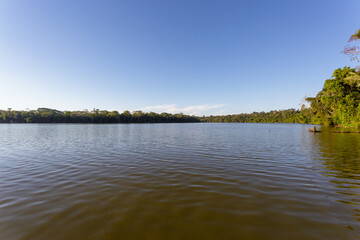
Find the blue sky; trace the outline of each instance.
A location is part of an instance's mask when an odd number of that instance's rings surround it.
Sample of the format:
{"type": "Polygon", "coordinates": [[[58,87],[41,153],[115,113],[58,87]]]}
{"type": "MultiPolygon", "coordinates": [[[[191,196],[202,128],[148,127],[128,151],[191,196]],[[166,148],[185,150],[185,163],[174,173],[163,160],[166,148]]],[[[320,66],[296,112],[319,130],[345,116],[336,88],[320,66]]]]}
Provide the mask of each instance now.
{"type": "Polygon", "coordinates": [[[39,107],[46,107],[64,110],[102,109],[123,111],[130,110],[181,112],[194,115],[223,114],[298,108],[303,98],[314,94],[322,88],[325,79],[329,78],[335,69],[344,66],[356,66],[357,62],[351,62],[348,57],[340,53],[350,37],[360,26],[360,0],[272,0],[239,0],[235,1],[189,0],[141,0],[92,1],[88,0],[31,0],[0,0],[0,109],[35,109],[39,107]]]}

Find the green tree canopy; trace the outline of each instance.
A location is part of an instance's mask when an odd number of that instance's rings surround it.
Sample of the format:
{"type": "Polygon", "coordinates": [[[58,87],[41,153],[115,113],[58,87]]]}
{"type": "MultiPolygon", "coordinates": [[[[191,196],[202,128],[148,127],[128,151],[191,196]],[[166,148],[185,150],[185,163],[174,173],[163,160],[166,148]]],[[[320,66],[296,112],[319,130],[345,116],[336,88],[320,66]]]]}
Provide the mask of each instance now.
{"type": "Polygon", "coordinates": [[[348,67],[336,69],[334,72],[331,79],[326,80],[323,89],[314,97],[305,99],[311,103],[311,109],[313,113],[312,122],[320,124],[331,125],[354,126],[359,126],[360,122],[360,70],[348,67]]]}

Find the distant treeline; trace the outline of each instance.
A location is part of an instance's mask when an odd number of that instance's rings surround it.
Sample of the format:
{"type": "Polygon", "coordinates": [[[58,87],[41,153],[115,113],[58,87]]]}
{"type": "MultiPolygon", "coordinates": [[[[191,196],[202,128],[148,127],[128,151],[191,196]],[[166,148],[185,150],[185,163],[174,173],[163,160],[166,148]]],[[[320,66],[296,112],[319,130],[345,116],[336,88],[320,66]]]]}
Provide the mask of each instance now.
{"type": "Polygon", "coordinates": [[[311,118],[310,112],[305,109],[301,110],[290,109],[288,110],[284,110],[265,112],[259,112],[247,113],[228,115],[214,116],[204,117],[198,118],[203,122],[217,122],[240,123],[309,123],[311,118]]]}
{"type": "Polygon", "coordinates": [[[345,67],[334,71],[332,78],[325,81],[324,88],[314,97],[309,97],[305,99],[310,103],[310,107],[302,106],[301,110],[292,109],[266,112],[259,112],[217,116],[208,116],[198,117],[181,114],[158,113],[150,112],[135,111],[131,113],[128,111],[120,112],[94,109],[93,111],[61,111],[45,108],[40,108],[36,110],[26,111],[0,110],[0,123],[174,123],[197,122],[228,122],[251,123],[303,123],[322,124],[331,126],[360,127],[360,69],[345,67]]]}
{"type": "Polygon", "coordinates": [[[59,111],[54,109],[44,108],[38,108],[37,110],[23,111],[16,111],[9,109],[6,111],[0,111],[0,123],[176,123],[197,122],[201,121],[197,118],[192,116],[181,114],[173,114],[163,113],[159,114],[152,112],[147,113],[140,111],[135,111],[131,113],[127,111],[120,113],[117,111],[110,111],[94,109],[93,111],[59,111]]]}
{"type": "Polygon", "coordinates": [[[125,111],[121,113],[114,111],[99,110],[95,109],[92,111],[59,111],[54,109],[44,108],[40,108],[36,110],[22,111],[15,111],[11,109],[6,110],[0,110],[0,123],[176,123],[199,122],[234,122],[245,123],[249,122],[258,123],[309,123],[309,117],[304,116],[304,111],[297,110],[293,109],[267,112],[256,112],[249,114],[240,114],[219,116],[199,117],[192,116],[181,114],[182,113],[176,114],[163,113],[159,114],[153,112],[145,113],[147,112],[137,111],[133,112],[125,111]]]}

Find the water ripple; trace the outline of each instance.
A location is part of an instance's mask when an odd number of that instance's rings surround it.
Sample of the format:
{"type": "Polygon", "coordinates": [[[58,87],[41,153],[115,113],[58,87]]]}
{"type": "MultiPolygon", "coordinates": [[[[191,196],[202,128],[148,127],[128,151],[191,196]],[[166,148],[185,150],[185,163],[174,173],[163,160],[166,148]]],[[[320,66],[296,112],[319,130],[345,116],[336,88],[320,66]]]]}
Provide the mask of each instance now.
{"type": "Polygon", "coordinates": [[[0,128],[0,239],[167,239],[355,239],[360,236],[359,228],[360,216],[360,136],[333,134],[325,129],[319,135],[307,134],[305,125],[287,124],[152,124],[76,125],[46,124],[20,125],[2,124],[0,128]]]}

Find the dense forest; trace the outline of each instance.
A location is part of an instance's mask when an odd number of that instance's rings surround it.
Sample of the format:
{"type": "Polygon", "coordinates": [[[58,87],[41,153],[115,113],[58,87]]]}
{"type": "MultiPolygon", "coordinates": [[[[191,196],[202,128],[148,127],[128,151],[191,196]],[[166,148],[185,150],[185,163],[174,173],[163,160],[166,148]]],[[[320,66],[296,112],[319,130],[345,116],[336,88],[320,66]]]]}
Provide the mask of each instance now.
{"type": "Polygon", "coordinates": [[[128,110],[121,113],[114,111],[99,110],[95,109],[92,111],[59,111],[54,109],[44,108],[40,108],[36,110],[24,111],[15,111],[11,109],[6,110],[0,110],[0,123],[175,123],[198,122],[246,122],[269,123],[307,123],[309,119],[303,116],[303,111],[293,109],[277,111],[243,114],[220,116],[198,117],[181,114],[175,114],[163,113],[159,114],[152,112],[147,113],[140,111],[135,111],[131,113],[128,110]]]}
{"type": "Polygon", "coordinates": [[[360,127],[360,68],[355,69],[348,67],[343,67],[345,68],[335,70],[331,79],[325,81],[323,89],[314,97],[310,97],[305,100],[311,103],[309,110],[312,113],[311,122],[317,124],[322,124],[331,126],[360,127]]]}
{"type": "MultiPolygon", "coordinates": [[[[331,78],[325,81],[323,89],[314,97],[309,97],[305,99],[311,105],[308,107],[302,106],[301,110],[292,109],[266,112],[259,112],[217,116],[198,117],[181,114],[157,113],[151,112],[147,113],[140,111],[129,112],[125,111],[121,114],[117,111],[110,111],[95,109],[92,111],[62,111],[46,108],[40,108],[36,110],[24,111],[13,111],[12,109],[4,110],[0,110],[0,123],[173,123],[196,122],[234,122],[245,123],[249,122],[258,123],[303,123],[322,124],[330,126],[360,127],[360,67],[354,68],[344,67],[335,70],[331,78]]],[[[344,49],[343,53],[350,56],[352,60],[360,61],[360,47],[355,45],[347,45],[344,49]]],[[[349,42],[353,43],[360,40],[360,29],[350,37],[349,42]]]]}
{"type": "Polygon", "coordinates": [[[153,112],[147,113],[140,111],[135,111],[131,113],[127,111],[120,113],[117,111],[110,111],[94,109],[93,111],[59,111],[54,109],[44,108],[40,108],[36,110],[24,111],[14,111],[10,109],[6,111],[0,111],[0,123],[174,123],[197,122],[201,121],[198,118],[182,114],[172,114],[164,113],[158,114],[153,112]]]}
{"type": "Polygon", "coordinates": [[[309,117],[304,116],[304,111],[292,109],[287,110],[283,110],[266,112],[259,112],[247,113],[228,115],[215,116],[201,117],[200,120],[204,122],[228,122],[237,123],[235,122],[242,123],[309,123],[309,117]]]}

